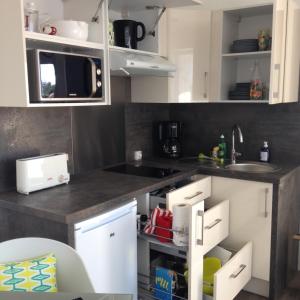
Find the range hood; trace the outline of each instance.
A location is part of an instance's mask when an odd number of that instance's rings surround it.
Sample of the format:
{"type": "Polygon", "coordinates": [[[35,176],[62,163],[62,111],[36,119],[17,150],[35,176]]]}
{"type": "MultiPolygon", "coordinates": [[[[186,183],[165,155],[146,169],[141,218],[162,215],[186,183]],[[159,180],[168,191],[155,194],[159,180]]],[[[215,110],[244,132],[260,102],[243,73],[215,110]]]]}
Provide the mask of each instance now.
{"type": "Polygon", "coordinates": [[[176,66],[163,57],[155,54],[147,53],[136,53],[124,51],[114,50],[110,50],[110,59],[111,75],[120,76],[131,76],[129,77],[138,76],[148,76],[169,77],[173,76],[173,73],[176,72],[176,66]]]}

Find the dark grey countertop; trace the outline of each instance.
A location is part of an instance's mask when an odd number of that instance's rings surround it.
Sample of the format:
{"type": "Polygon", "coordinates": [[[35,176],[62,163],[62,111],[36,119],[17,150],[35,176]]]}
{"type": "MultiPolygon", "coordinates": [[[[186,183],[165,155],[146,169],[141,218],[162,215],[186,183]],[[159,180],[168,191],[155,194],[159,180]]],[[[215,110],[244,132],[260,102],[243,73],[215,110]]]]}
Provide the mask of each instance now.
{"type": "Polygon", "coordinates": [[[19,194],[15,191],[5,192],[0,194],[0,208],[9,209],[62,223],[73,224],[127,203],[133,198],[140,195],[154,190],[187,178],[193,175],[198,174],[217,176],[279,184],[281,180],[297,167],[292,167],[282,166],[280,170],[274,173],[254,174],[230,171],[220,168],[213,168],[207,164],[199,163],[193,160],[184,162],[159,159],[144,161],[143,164],[164,167],[171,167],[180,170],[181,172],[163,179],[159,179],[114,173],[101,170],[95,170],[85,174],[73,176],[69,184],[48,189],[32,193],[28,196],[19,194]]]}

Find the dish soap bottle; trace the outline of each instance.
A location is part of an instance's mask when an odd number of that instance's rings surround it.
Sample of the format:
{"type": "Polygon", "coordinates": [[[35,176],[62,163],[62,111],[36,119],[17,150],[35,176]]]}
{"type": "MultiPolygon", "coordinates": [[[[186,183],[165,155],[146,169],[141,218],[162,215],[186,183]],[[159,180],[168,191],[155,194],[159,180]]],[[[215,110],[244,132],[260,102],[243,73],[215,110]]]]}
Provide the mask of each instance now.
{"type": "Polygon", "coordinates": [[[223,160],[227,157],[227,146],[225,140],[225,136],[222,134],[220,137],[219,150],[218,157],[223,160]]]}
{"type": "Polygon", "coordinates": [[[260,161],[263,162],[269,162],[270,160],[270,152],[268,144],[267,140],[266,142],[265,140],[262,149],[261,147],[260,154],[260,161]]]}

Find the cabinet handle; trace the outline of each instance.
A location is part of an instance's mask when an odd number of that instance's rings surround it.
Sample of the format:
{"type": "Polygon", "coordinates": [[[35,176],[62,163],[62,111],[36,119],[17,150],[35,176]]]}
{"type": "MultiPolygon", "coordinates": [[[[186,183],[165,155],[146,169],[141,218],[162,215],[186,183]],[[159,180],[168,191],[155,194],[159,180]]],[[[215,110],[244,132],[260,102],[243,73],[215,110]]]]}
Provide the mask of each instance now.
{"type": "Polygon", "coordinates": [[[195,195],[185,197],[184,199],[186,200],[190,200],[202,194],[204,193],[200,191],[199,191],[194,194],[195,195]]]}
{"type": "Polygon", "coordinates": [[[265,208],[264,217],[267,218],[268,216],[267,206],[268,196],[269,190],[267,187],[265,190],[265,208]]]}
{"type": "Polygon", "coordinates": [[[208,72],[204,72],[204,91],[203,96],[204,98],[208,98],[208,91],[207,93],[208,87],[208,72]]]}
{"type": "Polygon", "coordinates": [[[280,75],[281,65],[279,64],[275,64],[274,67],[274,72],[275,70],[278,74],[277,87],[276,91],[273,92],[273,98],[279,99],[277,98],[279,98],[280,88],[280,75]]]}
{"type": "Polygon", "coordinates": [[[222,222],[222,219],[216,219],[214,222],[204,228],[208,230],[209,230],[216,226],[217,225],[222,222]]]}
{"type": "Polygon", "coordinates": [[[203,246],[204,238],[204,211],[200,211],[200,209],[197,213],[197,219],[198,221],[200,216],[201,218],[201,237],[200,239],[198,233],[199,227],[199,223],[198,223],[199,221],[196,222],[196,244],[202,246],[203,246]]]}
{"type": "Polygon", "coordinates": [[[230,275],[230,278],[236,279],[243,271],[246,267],[246,265],[242,264],[241,264],[238,271],[230,275]]]}

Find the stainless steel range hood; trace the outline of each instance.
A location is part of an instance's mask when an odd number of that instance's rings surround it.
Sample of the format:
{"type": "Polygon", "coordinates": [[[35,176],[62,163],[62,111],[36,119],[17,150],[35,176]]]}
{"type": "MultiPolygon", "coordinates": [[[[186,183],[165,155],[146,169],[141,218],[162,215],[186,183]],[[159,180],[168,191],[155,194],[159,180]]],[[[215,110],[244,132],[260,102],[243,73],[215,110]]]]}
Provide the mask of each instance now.
{"type": "Polygon", "coordinates": [[[155,54],[138,52],[134,53],[129,51],[126,51],[111,49],[110,54],[110,59],[111,75],[118,76],[127,76],[131,77],[136,76],[149,76],[168,77],[172,77],[174,72],[176,72],[176,66],[168,61],[166,58],[155,54]]]}

